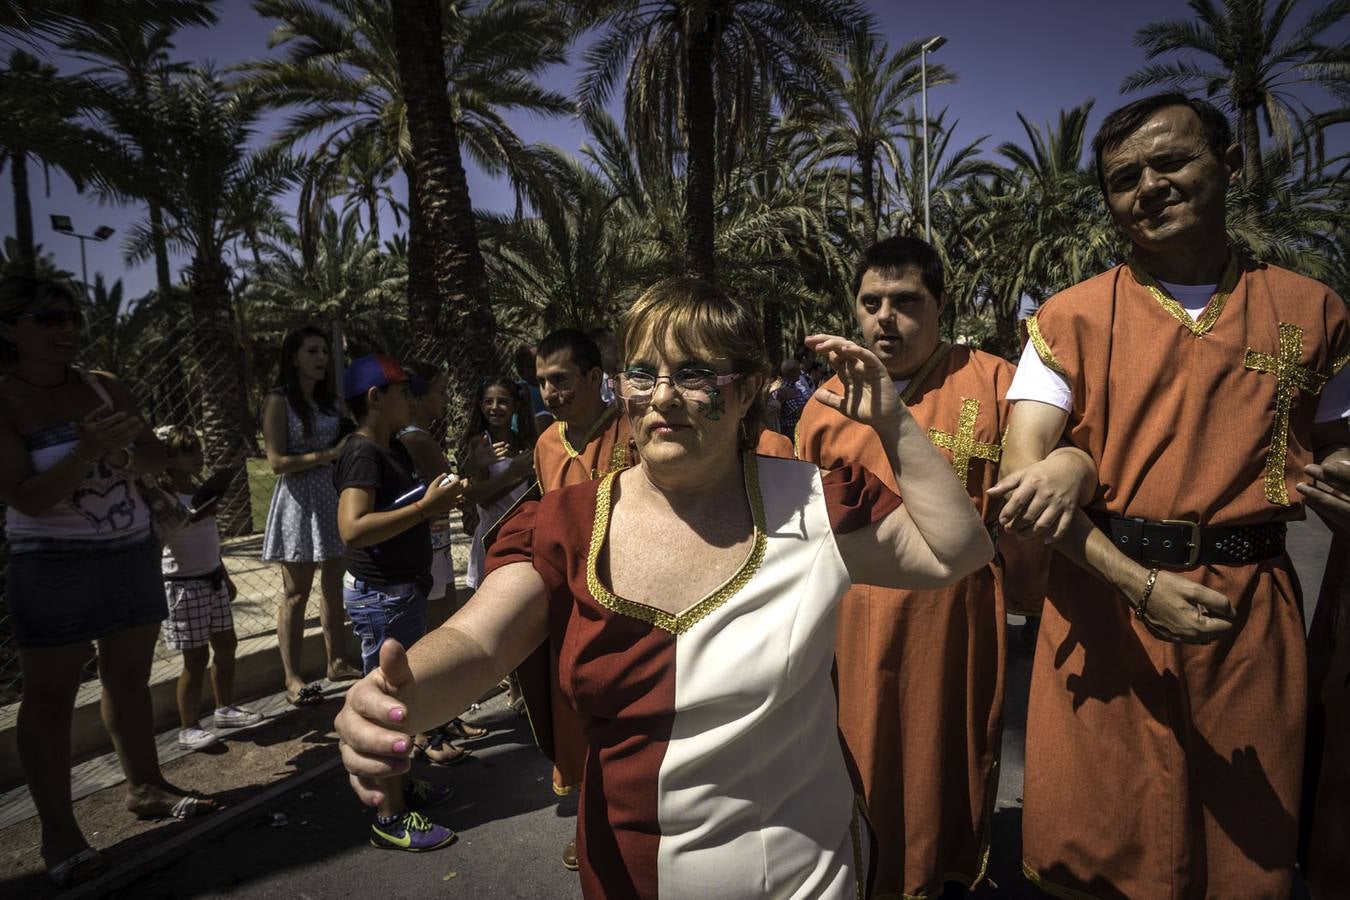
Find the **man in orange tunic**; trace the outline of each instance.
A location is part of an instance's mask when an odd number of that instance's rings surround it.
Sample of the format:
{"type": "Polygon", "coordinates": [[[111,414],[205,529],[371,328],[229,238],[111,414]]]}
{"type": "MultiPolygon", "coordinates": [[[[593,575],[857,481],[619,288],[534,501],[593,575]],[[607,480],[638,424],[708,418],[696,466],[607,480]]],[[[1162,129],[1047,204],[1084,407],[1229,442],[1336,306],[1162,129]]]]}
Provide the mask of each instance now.
{"type": "MultiPolygon", "coordinates": [[[[1007,600],[1025,604],[1039,596],[1042,583],[1031,566],[1016,567],[1012,575],[1000,558],[946,589],[910,591],[855,585],[841,602],[836,650],[841,731],[862,782],[867,813],[878,839],[873,897],[940,896],[946,882],[979,883],[986,870],[1001,737],[1005,643],[1004,611],[1007,600]]],[[[939,315],[945,299],[943,266],[933,247],[915,238],[891,237],[865,250],[854,278],[855,311],[865,344],[887,367],[903,402],[948,458],[987,523],[995,520],[985,489],[994,483],[1008,411],[1003,399],[1015,368],[1002,358],[939,340],[939,315]]],[[[814,399],[804,408],[797,431],[797,455],[827,470],[860,464],[896,490],[885,452],[873,433],[814,399]]],[[[838,393],[838,378],[822,386],[838,393]]]]}
{"type": "MultiPolygon", "coordinates": [[[[1224,195],[1241,177],[1242,153],[1218,109],[1175,93],[1137,100],[1106,117],[1094,142],[1099,177],[1111,215],[1132,245],[1131,260],[1052,297],[1028,323],[1030,341],[1008,397],[1015,402],[1002,465],[1015,478],[1030,478],[1062,439],[1089,454],[1101,484],[1056,548],[1035,657],[1028,714],[1023,843],[1026,876],[1057,896],[1117,898],[1288,897],[1296,850],[1306,699],[1306,663],[1299,591],[1284,545],[1284,522],[1304,516],[1299,481],[1318,446],[1319,397],[1350,351],[1350,320],[1344,302],[1321,283],[1229,253],[1224,195]]],[[[1014,532],[1026,523],[1023,494],[1010,492],[1002,516],[1014,532]]]]}
{"type": "MultiPolygon", "coordinates": [[[[534,450],[534,462],[541,492],[545,493],[598,477],[630,463],[630,433],[627,418],[601,399],[603,374],[600,351],[594,340],[578,330],[564,329],[549,334],[537,346],[536,373],[545,406],[556,420],[541,433],[534,450]]],[[[540,679],[521,678],[533,727],[544,751],[550,753],[554,763],[553,789],[560,796],[575,792],[581,786],[587,749],[581,722],[560,695],[557,679],[557,648],[550,646],[548,674],[549,698],[540,697],[530,686],[540,679]]],[[[577,869],[575,839],[563,851],[564,866],[577,869]]],[[[537,653],[534,662],[537,666],[543,655],[537,653]]]]}
{"type": "MultiPolygon", "coordinates": [[[[1313,466],[1306,471],[1314,480],[1299,487],[1308,502],[1334,531],[1319,598],[1309,631],[1310,692],[1308,765],[1304,778],[1304,853],[1302,864],[1308,889],[1314,900],[1330,900],[1343,895],[1350,878],[1350,803],[1350,462],[1313,466]]],[[[1340,443],[1350,443],[1350,427],[1340,434],[1340,443]]],[[[1341,402],[1350,407],[1350,390],[1341,402]]]]}

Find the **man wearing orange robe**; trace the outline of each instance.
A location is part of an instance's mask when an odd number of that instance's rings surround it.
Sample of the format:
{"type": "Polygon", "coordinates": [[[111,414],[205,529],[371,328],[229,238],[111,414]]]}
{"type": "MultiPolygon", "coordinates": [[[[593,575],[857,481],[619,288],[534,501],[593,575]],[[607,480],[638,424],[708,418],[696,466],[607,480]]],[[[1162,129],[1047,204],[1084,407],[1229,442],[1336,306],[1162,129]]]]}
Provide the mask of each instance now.
{"type": "MultiPolygon", "coordinates": [[[[1300,486],[1306,501],[1328,523],[1333,533],[1317,607],[1312,618],[1309,633],[1310,704],[1308,765],[1304,778],[1304,845],[1303,870],[1310,895],[1316,900],[1330,900],[1343,895],[1350,876],[1350,768],[1350,462],[1308,467],[1313,482],[1300,486]]],[[[1350,443],[1350,427],[1340,435],[1342,443],[1350,443]]],[[[1350,395],[1342,401],[1350,407],[1350,395]]]]}
{"type": "MultiPolygon", "coordinates": [[[[1027,605],[1041,595],[1035,566],[1008,567],[1000,558],[953,586],[908,592],[855,584],[841,602],[836,650],[841,731],[862,783],[867,814],[877,836],[873,898],[940,897],[948,880],[972,886],[986,875],[1002,726],[1006,602],[1027,605]]],[[[945,299],[942,263],[931,246],[915,238],[891,237],[865,250],[854,280],[855,311],[865,345],[885,363],[906,406],[948,458],[987,523],[996,519],[985,491],[995,481],[1008,410],[1003,398],[1015,368],[1002,358],[939,340],[939,315],[945,299]]],[[[797,456],[829,470],[852,464],[862,465],[897,491],[884,450],[872,433],[814,399],[805,407],[797,431],[797,456]]],[[[838,392],[837,377],[822,387],[838,392]]]]}
{"type": "MultiPolygon", "coordinates": [[[[1242,155],[1221,112],[1205,102],[1165,93],[1136,101],[1106,117],[1094,142],[1098,175],[1111,216],[1133,246],[1129,261],[1052,297],[1028,323],[1030,342],[1008,396],[1015,404],[1002,465],[1012,478],[1032,478],[1062,440],[1091,457],[1100,483],[1056,548],[1033,668],[1028,715],[1023,839],[1025,875],[1055,896],[1114,898],[1288,897],[1297,846],[1307,678],[1299,589],[1284,544],[1285,522],[1303,517],[1302,470],[1319,450],[1350,456],[1324,444],[1318,418],[1344,419],[1347,410],[1326,410],[1318,399],[1341,373],[1350,343],[1350,317],[1342,300],[1321,283],[1229,252],[1224,195],[1241,177],[1242,155]]],[[[1009,493],[1002,518],[1014,533],[1028,520],[1020,488],[1009,493]]]]}
{"type": "MultiPolygon", "coordinates": [[[[603,375],[600,351],[594,340],[578,330],[564,329],[549,334],[537,345],[536,374],[545,406],[556,420],[543,430],[534,448],[534,463],[542,494],[593,479],[630,464],[630,433],[627,418],[601,399],[603,375]]],[[[537,667],[536,674],[541,676],[543,655],[538,653],[520,669],[531,725],[537,740],[554,763],[553,789],[559,795],[571,794],[580,788],[588,748],[580,719],[561,696],[557,678],[557,647],[548,648],[548,697],[537,687],[543,678],[529,678],[529,666],[537,667]]],[[[577,870],[575,839],[564,849],[563,862],[568,869],[577,870]]]]}

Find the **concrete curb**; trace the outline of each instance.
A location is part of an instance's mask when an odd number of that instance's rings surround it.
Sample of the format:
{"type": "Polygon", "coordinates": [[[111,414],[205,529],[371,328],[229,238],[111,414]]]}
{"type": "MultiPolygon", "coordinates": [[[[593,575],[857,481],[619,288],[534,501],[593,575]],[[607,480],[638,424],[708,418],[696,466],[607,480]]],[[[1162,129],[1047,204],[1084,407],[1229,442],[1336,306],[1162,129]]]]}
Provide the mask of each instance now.
{"type": "Polygon", "coordinates": [[[181,861],[187,851],[208,838],[236,826],[244,819],[255,815],[285,795],[340,768],[342,758],[335,752],[332,758],[312,768],[282,780],[243,802],[206,816],[201,823],[165,840],[146,852],[114,867],[97,878],[77,886],[60,895],[69,898],[87,898],[100,897],[138,881],[160,868],[181,861]]]}

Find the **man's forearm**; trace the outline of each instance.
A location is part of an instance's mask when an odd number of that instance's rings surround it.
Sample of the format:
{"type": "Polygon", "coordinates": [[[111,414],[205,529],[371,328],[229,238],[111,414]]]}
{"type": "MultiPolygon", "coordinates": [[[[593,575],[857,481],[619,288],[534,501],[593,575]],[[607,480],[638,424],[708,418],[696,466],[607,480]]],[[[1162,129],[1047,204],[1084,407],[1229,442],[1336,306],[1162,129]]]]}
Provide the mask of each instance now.
{"type": "Polygon", "coordinates": [[[1101,530],[1095,527],[1082,509],[1075,512],[1073,522],[1068,533],[1058,542],[1053,545],[1054,549],[1097,578],[1119,590],[1132,600],[1143,587],[1148,573],[1144,567],[1123,554],[1101,530]]]}

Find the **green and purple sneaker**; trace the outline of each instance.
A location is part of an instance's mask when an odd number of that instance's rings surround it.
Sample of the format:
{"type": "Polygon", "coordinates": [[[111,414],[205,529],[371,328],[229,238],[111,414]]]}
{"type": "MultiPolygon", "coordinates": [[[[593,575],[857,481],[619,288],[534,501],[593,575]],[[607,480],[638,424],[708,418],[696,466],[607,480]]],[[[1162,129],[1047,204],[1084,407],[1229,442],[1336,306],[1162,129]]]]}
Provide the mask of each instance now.
{"type": "Polygon", "coordinates": [[[383,822],[378,818],[372,826],[371,845],[376,848],[417,852],[427,852],[447,846],[457,839],[456,833],[450,829],[432,822],[419,812],[407,812],[395,818],[390,822],[383,822]]]}

